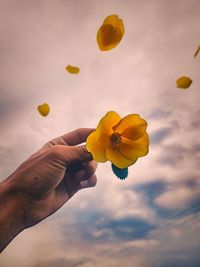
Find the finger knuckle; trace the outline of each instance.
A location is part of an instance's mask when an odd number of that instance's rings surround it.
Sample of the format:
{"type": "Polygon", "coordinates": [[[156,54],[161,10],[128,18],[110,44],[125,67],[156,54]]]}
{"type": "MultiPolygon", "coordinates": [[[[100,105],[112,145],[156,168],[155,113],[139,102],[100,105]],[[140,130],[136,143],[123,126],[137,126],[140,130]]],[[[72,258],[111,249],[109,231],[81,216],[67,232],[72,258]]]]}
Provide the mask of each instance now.
{"type": "Polygon", "coordinates": [[[90,185],[91,187],[95,187],[97,183],[97,179],[95,175],[91,181],[90,180],[90,185]]]}
{"type": "Polygon", "coordinates": [[[85,128],[78,128],[76,131],[76,133],[78,137],[78,138],[82,143],[83,139],[83,135],[82,137],[83,129],[85,128]]]}
{"type": "Polygon", "coordinates": [[[95,173],[95,172],[97,168],[97,164],[94,160],[90,162],[89,165],[90,172],[91,174],[95,173]]]}
{"type": "Polygon", "coordinates": [[[85,146],[80,146],[80,154],[84,154],[88,153],[88,152],[85,146]]]}
{"type": "Polygon", "coordinates": [[[59,157],[62,153],[62,146],[56,145],[52,147],[51,147],[49,151],[50,155],[53,157],[59,157]]]}

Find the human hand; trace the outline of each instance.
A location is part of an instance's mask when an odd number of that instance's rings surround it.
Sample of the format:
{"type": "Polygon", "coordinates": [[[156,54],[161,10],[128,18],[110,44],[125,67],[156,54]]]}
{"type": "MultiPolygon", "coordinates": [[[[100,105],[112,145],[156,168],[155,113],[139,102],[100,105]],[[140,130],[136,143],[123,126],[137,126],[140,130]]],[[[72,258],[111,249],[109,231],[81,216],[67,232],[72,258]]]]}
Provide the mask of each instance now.
{"type": "MultiPolygon", "coordinates": [[[[20,225],[23,224],[23,228],[26,228],[36,224],[44,219],[56,211],[66,202],[79,190],[83,188],[95,186],[97,179],[95,173],[97,163],[92,158],[91,154],[86,150],[85,146],[78,145],[85,142],[87,137],[94,129],[81,128],[53,140],[49,142],[45,145],[28,159],[9,177],[2,183],[5,191],[10,193],[5,195],[12,195],[12,202],[18,203],[19,215],[20,225]]],[[[9,202],[9,197],[7,197],[5,203],[9,202]]]]}

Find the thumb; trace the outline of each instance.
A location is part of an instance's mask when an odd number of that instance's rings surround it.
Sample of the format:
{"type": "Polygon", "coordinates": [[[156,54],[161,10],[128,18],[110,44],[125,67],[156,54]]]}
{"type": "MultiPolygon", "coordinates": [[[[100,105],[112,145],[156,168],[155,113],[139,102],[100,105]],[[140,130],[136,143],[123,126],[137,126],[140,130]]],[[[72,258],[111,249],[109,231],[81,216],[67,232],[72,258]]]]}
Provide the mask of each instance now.
{"type": "Polygon", "coordinates": [[[83,146],[68,146],[66,151],[65,153],[65,157],[68,162],[69,163],[78,162],[82,162],[91,161],[93,159],[92,154],[88,152],[85,145],[81,145],[83,146]]]}

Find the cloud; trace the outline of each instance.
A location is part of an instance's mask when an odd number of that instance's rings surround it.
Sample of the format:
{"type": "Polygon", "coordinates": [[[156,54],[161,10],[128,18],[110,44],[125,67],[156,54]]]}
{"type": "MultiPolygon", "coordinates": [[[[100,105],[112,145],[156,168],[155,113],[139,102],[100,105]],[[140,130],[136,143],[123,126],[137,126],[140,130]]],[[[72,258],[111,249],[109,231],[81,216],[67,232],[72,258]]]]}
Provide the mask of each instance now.
{"type": "Polygon", "coordinates": [[[160,206],[165,208],[172,209],[180,209],[185,207],[186,203],[188,203],[198,198],[200,191],[200,187],[195,189],[189,189],[191,188],[180,186],[182,187],[177,188],[173,188],[168,190],[159,196],[155,199],[155,203],[160,206]]]}
{"type": "Polygon", "coordinates": [[[129,241],[124,248],[118,251],[115,256],[125,257],[130,259],[136,255],[139,259],[141,257],[143,260],[143,266],[163,266],[163,262],[167,266],[167,263],[177,266],[181,266],[182,261],[191,262],[191,266],[195,266],[198,261],[199,257],[196,253],[197,251],[198,237],[194,235],[199,228],[198,217],[199,219],[199,212],[195,215],[190,215],[183,218],[178,219],[169,221],[168,224],[163,224],[161,228],[150,231],[148,239],[145,240],[140,237],[142,240],[135,240],[129,241]],[[181,242],[185,243],[182,247],[181,242]],[[186,240],[189,242],[183,242],[186,240]]]}
{"type": "Polygon", "coordinates": [[[161,108],[156,108],[158,109],[154,109],[149,116],[150,119],[156,119],[154,120],[164,119],[170,117],[172,113],[172,111],[160,109],[161,108]]]}
{"type": "Polygon", "coordinates": [[[161,194],[166,191],[167,185],[164,181],[160,180],[161,181],[154,181],[147,183],[141,185],[141,184],[136,186],[135,190],[138,191],[142,192],[148,196],[148,198],[152,200],[153,199],[161,194]]]}
{"type": "Polygon", "coordinates": [[[167,138],[173,133],[174,129],[171,127],[165,127],[163,128],[162,128],[154,132],[150,135],[150,141],[151,145],[159,144],[167,138]]]}
{"type": "Polygon", "coordinates": [[[0,109],[0,128],[1,132],[0,143],[1,181],[10,174],[28,157],[49,140],[64,133],[79,127],[95,127],[102,116],[109,110],[115,110],[124,116],[130,113],[137,113],[148,120],[148,130],[151,142],[149,154],[130,168],[128,179],[122,182],[113,175],[109,164],[100,165],[97,172],[98,182],[96,188],[83,190],[77,194],[58,212],[37,226],[23,232],[10,244],[1,257],[1,264],[5,267],[18,266],[22,267],[59,266],[77,266],[77,264],[89,267],[99,266],[103,267],[124,265],[128,267],[175,266],[189,266],[196,267],[199,260],[199,241],[196,233],[199,233],[198,215],[186,223],[179,221],[180,226],[166,229],[156,237],[149,238],[146,234],[141,240],[128,240],[128,238],[158,223],[175,209],[184,208],[193,203],[199,193],[199,74],[198,57],[194,62],[193,53],[199,43],[199,0],[188,1],[182,0],[171,3],[160,1],[149,2],[145,1],[88,1],[39,1],[1,1],[0,16],[0,51],[1,59],[0,88],[1,92],[0,109]],[[96,42],[96,31],[106,16],[114,13],[123,18],[126,32],[122,41],[116,49],[103,53],[98,50],[96,42]],[[184,74],[191,76],[194,81],[189,90],[182,91],[177,89],[175,85],[176,77],[184,74]],[[43,118],[38,114],[36,106],[47,101],[52,108],[48,117],[43,118]],[[80,74],[75,77],[67,74],[64,67],[69,64],[80,66],[80,74]],[[129,253],[111,254],[130,247],[129,253]]]}
{"type": "Polygon", "coordinates": [[[161,156],[160,154],[157,160],[159,163],[168,165],[172,167],[175,167],[179,165],[184,165],[185,162],[190,162],[196,163],[200,157],[199,145],[198,144],[193,146],[189,148],[185,147],[181,144],[173,144],[169,145],[165,145],[161,148],[164,152],[161,156]]]}
{"type": "MultiPolygon", "coordinates": [[[[137,235],[137,233],[143,232],[145,230],[151,226],[152,225],[148,223],[143,220],[132,217],[133,218],[127,217],[126,219],[120,220],[114,220],[108,221],[104,226],[103,224],[103,228],[110,229],[112,232],[113,239],[124,241],[131,239],[132,236],[137,235]]],[[[145,235],[144,233],[144,237],[145,239],[145,235]]]]}
{"type": "Polygon", "coordinates": [[[68,260],[64,258],[57,258],[59,259],[51,260],[52,261],[47,260],[39,263],[34,266],[35,267],[71,267],[82,266],[86,264],[92,260],[88,259],[83,259],[78,261],[72,262],[71,262],[68,260]]]}

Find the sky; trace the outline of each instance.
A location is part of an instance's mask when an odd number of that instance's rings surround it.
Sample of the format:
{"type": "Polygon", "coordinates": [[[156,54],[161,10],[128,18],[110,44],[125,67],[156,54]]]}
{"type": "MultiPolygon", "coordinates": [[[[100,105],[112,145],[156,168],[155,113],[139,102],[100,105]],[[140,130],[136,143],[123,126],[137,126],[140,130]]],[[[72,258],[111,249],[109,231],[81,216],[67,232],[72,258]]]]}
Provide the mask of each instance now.
{"type": "Polygon", "coordinates": [[[200,128],[200,76],[200,54],[194,59],[193,55],[200,44],[200,1],[196,0],[150,0],[94,0],[0,0],[0,175],[1,181],[11,174],[20,164],[49,140],[80,127],[96,127],[100,119],[110,110],[116,111],[123,117],[129,114],[138,114],[148,122],[147,131],[150,137],[150,149],[148,155],[138,160],[129,170],[129,177],[124,181],[117,179],[112,172],[109,162],[98,165],[97,173],[98,181],[96,187],[80,191],[56,213],[37,225],[20,233],[0,256],[0,267],[75,267],[119,267],[123,265],[129,267],[195,267],[199,266],[200,226],[199,198],[200,194],[200,174],[199,170],[200,152],[199,132],[200,128]],[[106,16],[116,13],[124,22],[125,34],[120,44],[112,50],[104,52],[99,50],[96,40],[96,33],[106,16]],[[189,76],[194,81],[188,90],[176,89],[176,79],[183,75],[189,76]],[[51,111],[47,117],[42,117],[37,111],[37,106],[44,102],[50,103],[51,111]],[[71,75],[64,70],[68,64],[80,67],[80,75],[71,75]]]}

